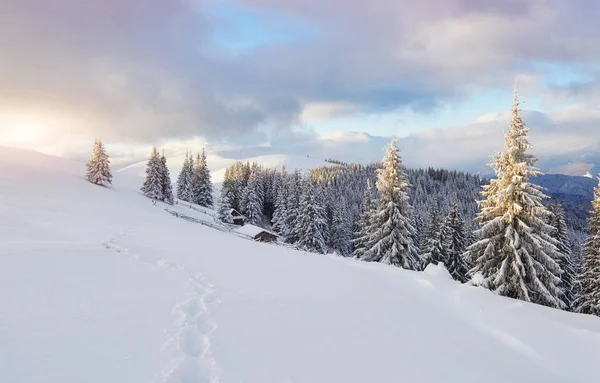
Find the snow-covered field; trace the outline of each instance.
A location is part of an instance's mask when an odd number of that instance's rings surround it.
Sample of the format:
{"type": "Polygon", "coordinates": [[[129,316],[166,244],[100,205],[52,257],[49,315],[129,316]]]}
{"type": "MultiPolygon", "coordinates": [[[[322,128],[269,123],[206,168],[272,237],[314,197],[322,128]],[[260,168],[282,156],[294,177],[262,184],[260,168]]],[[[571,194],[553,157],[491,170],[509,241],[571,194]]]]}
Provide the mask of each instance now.
{"type": "Polygon", "coordinates": [[[304,253],[274,245],[258,243],[175,217],[137,193],[142,180],[130,172],[115,173],[114,186],[102,188],[83,180],[85,165],[18,149],[0,148],[0,382],[15,383],[48,382],[100,383],[175,382],[284,382],[445,382],[541,382],[600,383],[600,318],[573,314],[503,298],[479,288],[461,286],[434,269],[421,273],[334,257],[304,253]]]}

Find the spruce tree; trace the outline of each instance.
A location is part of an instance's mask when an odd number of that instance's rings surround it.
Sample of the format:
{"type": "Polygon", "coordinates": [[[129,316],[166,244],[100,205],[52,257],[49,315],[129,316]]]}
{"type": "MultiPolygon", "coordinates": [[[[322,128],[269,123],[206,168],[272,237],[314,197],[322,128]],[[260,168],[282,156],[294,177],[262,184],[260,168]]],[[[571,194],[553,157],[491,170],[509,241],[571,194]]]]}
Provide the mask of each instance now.
{"type": "Polygon", "coordinates": [[[424,239],[421,252],[422,252],[423,268],[424,268],[430,263],[437,265],[440,263],[447,265],[448,257],[448,251],[446,245],[446,233],[447,229],[438,207],[438,200],[434,199],[431,203],[429,211],[429,224],[424,239]]]}
{"type": "Polygon", "coordinates": [[[558,243],[557,247],[561,255],[558,262],[563,272],[560,286],[563,291],[563,299],[570,309],[574,298],[573,293],[573,285],[575,277],[575,272],[571,256],[571,246],[568,236],[564,210],[560,203],[551,204],[551,203],[548,208],[552,214],[548,223],[554,228],[553,235],[558,243]]]}
{"type": "Polygon", "coordinates": [[[296,229],[300,206],[301,184],[302,177],[299,170],[297,170],[288,178],[287,201],[287,215],[285,221],[285,226],[289,229],[285,236],[286,243],[295,244],[299,239],[296,229]]]}
{"type": "Polygon", "coordinates": [[[90,182],[98,185],[102,185],[106,182],[112,184],[112,174],[109,166],[110,162],[109,157],[106,153],[104,146],[100,138],[96,138],[93,145],[93,150],[87,165],[86,177],[90,182]]]}
{"type": "Polygon", "coordinates": [[[260,225],[262,221],[262,212],[263,202],[261,197],[260,188],[262,186],[259,178],[258,171],[252,171],[247,185],[243,193],[242,204],[244,207],[243,213],[246,218],[248,223],[255,225],[260,225]]]}
{"type": "Polygon", "coordinates": [[[337,251],[339,255],[347,256],[351,254],[352,224],[348,216],[348,208],[345,199],[342,195],[340,198],[336,199],[333,205],[332,230],[330,231],[331,235],[330,241],[332,249],[337,251]]]}
{"type": "Polygon", "coordinates": [[[232,169],[227,167],[224,177],[221,188],[221,192],[219,201],[218,216],[221,221],[227,223],[233,223],[233,218],[231,214],[231,210],[236,208],[233,207],[233,202],[236,198],[235,193],[235,179],[233,179],[232,169]]]}
{"type": "Polygon", "coordinates": [[[166,158],[163,151],[163,153],[160,159],[161,186],[162,192],[162,201],[172,205],[174,202],[172,187],[170,176],[170,172],[168,167],[166,158]]]}
{"type": "Polygon", "coordinates": [[[413,209],[409,202],[408,190],[410,186],[406,174],[402,168],[402,164],[396,144],[396,138],[386,148],[386,154],[383,160],[383,168],[378,170],[378,176],[376,186],[379,192],[379,206],[372,216],[368,240],[365,251],[359,258],[364,261],[384,263],[412,270],[420,270],[421,262],[418,249],[413,242],[415,234],[411,216],[413,209]]]}
{"type": "Polygon", "coordinates": [[[187,151],[182,168],[177,180],[177,198],[183,201],[189,202],[193,202],[193,186],[192,182],[193,172],[193,160],[191,154],[187,151]]]}
{"type": "Polygon", "coordinates": [[[322,197],[311,179],[307,176],[302,182],[302,190],[300,204],[299,213],[295,230],[295,235],[298,237],[297,246],[304,250],[323,254],[327,252],[327,248],[324,235],[327,229],[327,225],[324,208],[322,202],[322,197]]]}
{"type": "Polygon", "coordinates": [[[353,254],[354,258],[360,259],[363,255],[370,236],[371,220],[375,206],[375,202],[373,198],[373,192],[370,180],[368,178],[363,200],[363,211],[360,217],[359,225],[359,229],[356,233],[353,243],[355,248],[353,254]]]}
{"type": "Polygon", "coordinates": [[[204,148],[201,153],[197,155],[196,160],[193,166],[193,175],[192,179],[193,197],[194,203],[209,208],[213,206],[213,196],[212,194],[213,190],[212,183],[210,179],[210,171],[208,167],[205,151],[204,148]]]}
{"type": "Polygon", "coordinates": [[[277,188],[277,194],[275,204],[275,208],[272,220],[272,229],[281,236],[284,240],[288,232],[288,228],[286,224],[287,212],[287,201],[288,197],[287,192],[287,183],[285,173],[282,172],[281,176],[277,178],[279,179],[279,185],[277,188]]]}
{"type": "Polygon", "coordinates": [[[457,201],[455,199],[451,205],[450,210],[445,220],[445,225],[447,245],[447,250],[448,260],[446,264],[446,267],[452,277],[456,280],[462,283],[466,283],[468,279],[467,275],[469,270],[469,266],[463,256],[467,246],[467,240],[465,234],[464,222],[460,213],[457,201]]]}
{"type": "Polygon", "coordinates": [[[496,155],[492,164],[497,177],[484,187],[483,195],[485,199],[478,202],[480,209],[477,219],[482,226],[475,232],[479,240],[468,248],[465,259],[473,265],[471,275],[478,274],[478,283],[501,295],[513,298],[563,309],[566,305],[561,298],[560,277],[562,273],[558,262],[560,254],[551,235],[553,228],[544,221],[550,214],[541,201],[549,197],[542,192],[542,188],[529,182],[530,177],[541,174],[535,166],[536,157],[528,152],[531,147],[527,136],[528,130],[520,115],[518,94],[515,92],[509,129],[505,134],[505,151],[496,155]]]}
{"type": "Polygon", "coordinates": [[[161,157],[156,146],[154,146],[147,164],[146,173],[146,178],[141,189],[144,195],[154,200],[163,200],[163,185],[162,183],[163,177],[161,169],[162,167],[161,157]]]}
{"type": "Polygon", "coordinates": [[[576,296],[573,305],[575,312],[600,316],[600,184],[595,190],[594,199],[592,203],[592,209],[588,224],[588,234],[583,249],[583,259],[580,272],[577,279],[576,286],[576,296]]]}

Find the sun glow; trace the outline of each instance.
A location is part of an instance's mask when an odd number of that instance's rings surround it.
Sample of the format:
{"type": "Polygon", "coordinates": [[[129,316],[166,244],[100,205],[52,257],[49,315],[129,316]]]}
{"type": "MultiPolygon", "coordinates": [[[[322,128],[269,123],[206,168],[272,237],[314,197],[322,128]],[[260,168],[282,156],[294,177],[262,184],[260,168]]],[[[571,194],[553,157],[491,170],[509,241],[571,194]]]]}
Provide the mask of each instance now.
{"type": "Polygon", "coordinates": [[[36,141],[42,138],[44,130],[42,126],[35,124],[25,124],[12,128],[10,128],[6,137],[8,141],[17,144],[30,143],[28,142],[36,141]]]}

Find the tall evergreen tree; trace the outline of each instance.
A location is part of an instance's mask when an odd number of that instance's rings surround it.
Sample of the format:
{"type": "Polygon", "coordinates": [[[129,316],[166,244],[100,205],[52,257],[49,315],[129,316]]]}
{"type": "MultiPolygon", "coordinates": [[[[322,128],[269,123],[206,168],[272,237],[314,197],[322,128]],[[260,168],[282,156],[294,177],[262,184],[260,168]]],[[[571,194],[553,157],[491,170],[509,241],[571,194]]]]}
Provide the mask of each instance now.
{"type": "Polygon", "coordinates": [[[302,189],[299,213],[295,230],[296,236],[298,237],[297,246],[303,250],[320,253],[326,253],[327,251],[324,234],[327,229],[327,225],[324,208],[322,204],[322,197],[319,199],[317,188],[308,176],[302,182],[302,189]]]}
{"type": "Polygon", "coordinates": [[[448,257],[448,250],[446,246],[447,242],[446,233],[447,229],[438,207],[438,200],[434,199],[431,203],[429,211],[429,222],[423,241],[421,249],[424,269],[430,262],[436,265],[440,263],[447,265],[448,257]]]}
{"type": "Polygon", "coordinates": [[[193,174],[193,160],[191,154],[187,151],[182,168],[177,180],[177,198],[183,201],[189,202],[193,202],[193,186],[192,182],[193,174]]]}
{"type": "Polygon", "coordinates": [[[161,186],[162,192],[162,201],[172,205],[174,202],[172,187],[170,176],[170,172],[168,167],[166,158],[163,151],[163,153],[160,159],[161,186]]]}
{"type": "Polygon", "coordinates": [[[231,210],[236,208],[234,206],[234,201],[236,197],[235,192],[235,187],[236,181],[233,177],[233,173],[232,168],[227,168],[224,177],[221,188],[221,192],[219,201],[218,216],[220,220],[226,223],[233,223],[233,218],[231,214],[231,210]]]}
{"type": "Polygon", "coordinates": [[[287,214],[285,222],[285,226],[289,229],[285,237],[286,242],[292,244],[298,242],[299,238],[296,228],[299,214],[300,206],[301,185],[302,177],[300,171],[298,169],[288,177],[287,202],[287,214]]]}
{"type": "Polygon", "coordinates": [[[455,199],[451,205],[450,210],[445,220],[448,260],[446,264],[446,268],[454,279],[462,283],[466,283],[468,279],[467,275],[469,270],[469,266],[463,256],[467,246],[467,239],[465,235],[464,221],[463,220],[459,210],[457,201],[455,199]]]}
{"type": "Polygon", "coordinates": [[[402,168],[402,164],[396,144],[395,138],[386,148],[386,154],[383,160],[383,168],[378,170],[378,177],[376,185],[379,192],[379,205],[371,220],[370,234],[365,251],[359,258],[365,261],[378,262],[413,270],[420,269],[421,261],[418,250],[413,241],[415,229],[412,225],[411,216],[413,209],[409,202],[409,197],[407,193],[409,186],[406,174],[402,168]]]}
{"type": "Polygon", "coordinates": [[[288,232],[288,228],[286,224],[287,212],[287,198],[288,200],[287,185],[286,178],[284,169],[281,175],[277,178],[279,184],[277,188],[277,194],[275,204],[275,208],[272,220],[272,229],[277,233],[278,233],[284,240],[288,232]]]}
{"type": "Polygon", "coordinates": [[[89,181],[100,186],[106,182],[112,184],[112,174],[109,166],[110,162],[109,157],[106,153],[104,146],[100,138],[96,138],[93,145],[93,149],[89,160],[87,164],[87,169],[86,176],[89,181]]]}
{"type": "Polygon", "coordinates": [[[353,256],[359,260],[363,255],[370,236],[371,222],[371,218],[374,212],[375,206],[375,202],[373,196],[373,192],[371,183],[369,179],[367,179],[366,187],[363,199],[363,211],[360,217],[359,225],[359,229],[356,233],[353,243],[355,246],[353,256]]]}
{"type": "Polygon", "coordinates": [[[206,207],[213,207],[213,194],[212,196],[213,189],[206,157],[204,148],[201,153],[197,155],[196,159],[193,166],[193,175],[192,179],[193,197],[194,203],[206,207]]]}
{"type": "Polygon", "coordinates": [[[505,135],[505,151],[496,155],[492,165],[497,177],[484,187],[483,195],[485,199],[479,202],[480,210],[478,220],[482,226],[476,233],[479,240],[468,248],[465,258],[475,267],[469,272],[473,275],[480,274],[481,278],[477,278],[482,285],[501,295],[558,308],[565,308],[565,303],[561,300],[560,277],[562,273],[558,262],[560,254],[551,235],[553,228],[544,221],[550,214],[541,201],[547,198],[541,188],[529,182],[530,177],[541,174],[534,164],[537,160],[535,156],[528,153],[530,146],[527,135],[528,130],[520,115],[518,94],[515,92],[509,131],[505,135]]]}
{"type": "Polygon", "coordinates": [[[146,173],[146,178],[140,190],[148,197],[154,200],[163,200],[163,175],[161,170],[162,166],[161,157],[156,146],[154,146],[147,164],[146,173]]]}
{"type": "Polygon", "coordinates": [[[573,293],[573,285],[575,277],[575,272],[571,256],[571,246],[568,235],[564,209],[560,203],[556,203],[554,204],[550,204],[549,209],[551,213],[549,224],[554,227],[553,235],[558,243],[557,247],[561,255],[558,262],[563,272],[560,286],[563,291],[563,299],[570,309],[574,298],[573,293]]]}
{"type": "Polygon", "coordinates": [[[588,224],[588,235],[583,248],[583,259],[580,272],[577,279],[576,286],[576,297],[573,306],[575,312],[600,316],[600,184],[595,190],[594,199],[592,203],[592,210],[588,224]]]}
{"type": "Polygon", "coordinates": [[[330,237],[331,248],[336,251],[339,255],[346,256],[351,255],[352,245],[352,223],[348,216],[348,208],[345,199],[342,195],[340,198],[336,199],[333,205],[332,230],[330,231],[331,239],[330,237]]]}
{"type": "Polygon", "coordinates": [[[262,221],[262,211],[263,203],[262,196],[260,192],[260,188],[262,185],[259,176],[258,171],[254,170],[251,174],[247,185],[243,194],[242,204],[244,208],[243,214],[245,215],[248,223],[255,225],[261,225],[262,221]]]}

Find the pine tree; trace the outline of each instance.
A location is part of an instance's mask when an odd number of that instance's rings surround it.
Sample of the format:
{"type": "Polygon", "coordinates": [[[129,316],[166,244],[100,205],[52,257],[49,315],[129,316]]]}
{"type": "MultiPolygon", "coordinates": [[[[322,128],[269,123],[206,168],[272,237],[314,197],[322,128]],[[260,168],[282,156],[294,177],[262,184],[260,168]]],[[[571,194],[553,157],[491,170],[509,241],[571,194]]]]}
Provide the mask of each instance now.
{"type": "Polygon", "coordinates": [[[221,190],[218,213],[218,216],[221,221],[227,223],[233,223],[233,218],[231,214],[231,210],[234,209],[233,202],[236,198],[235,193],[235,185],[236,181],[233,177],[231,168],[227,168],[225,172],[224,178],[222,183],[221,190]]]}
{"type": "Polygon", "coordinates": [[[298,237],[297,246],[304,250],[323,254],[327,252],[327,248],[324,235],[327,229],[327,225],[324,208],[322,204],[322,198],[312,180],[307,177],[302,181],[302,189],[299,213],[295,230],[295,235],[298,237]]]}
{"type": "Polygon", "coordinates": [[[246,217],[248,223],[255,225],[260,225],[262,221],[262,212],[263,202],[261,196],[260,189],[261,183],[259,178],[258,171],[252,171],[247,185],[243,193],[242,204],[244,207],[243,213],[246,217]]]}
{"type": "Polygon", "coordinates": [[[348,208],[344,197],[342,195],[340,198],[336,199],[333,208],[332,226],[330,242],[332,249],[337,251],[340,256],[347,256],[351,254],[352,224],[348,216],[348,208]]]}
{"type": "Polygon", "coordinates": [[[286,178],[283,170],[281,176],[277,178],[279,184],[277,188],[277,194],[275,204],[275,208],[272,220],[271,221],[273,225],[272,229],[277,233],[284,239],[288,232],[288,228],[286,224],[287,210],[287,198],[288,200],[286,178]]]}
{"type": "Polygon", "coordinates": [[[445,223],[441,218],[441,214],[438,207],[438,200],[434,199],[431,203],[429,211],[429,224],[423,240],[423,244],[421,250],[424,268],[430,263],[437,265],[440,263],[447,265],[448,259],[448,250],[446,246],[446,235],[447,229],[444,223],[445,223]]]}
{"type": "Polygon", "coordinates": [[[454,199],[445,221],[448,260],[446,264],[446,268],[454,279],[462,283],[466,283],[468,279],[467,275],[469,270],[469,266],[463,256],[467,246],[467,240],[465,234],[464,222],[460,213],[457,201],[454,199]]]}
{"type": "Polygon", "coordinates": [[[142,192],[148,197],[154,200],[163,200],[163,186],[162,182],[163,178],[161,169],[162,167],[161,157],[156,146],[154,146],[147,164],[146,173],[146,178],[141,189],[142,192]]]}
{"type": "Polygon", "coordinates": [[[177,198],[183,201],[189,202],[193,202],[193,186],[192,182],[193,172],[193,160],[191,154],[187,151],[182,168],[177,180],[177,198]]]}
{"type": "Polygon", "coordinates": [[[379,169],[376,186],[379,192],[379,205],[371,220],[370,234],[365,251],[359,259],[372,262],[378,262],[413,270],[419,269],[421,265],[420,254],[413,241],[415,229],[412,225],[411,215],[413,210],[407,192],[410,185],[404,172],[395,139],[386,147],[386,154],[383,160],[383,169],[379,169]]]}
{"type": "Polygon", "coordinates": [[[588,224],[588,235],[583,248],[583,260],[576,284],[576,297],[573,306],[575,312],[600,316],[600,184],[595,190],[594,199],[592,203],[592,210],[588,224]]]}
{"type": "Polygon", "coordinates": [[[204,148],[201,153],[197,155],[196,159],[193,166],[192,189],[193,187],[193,202],[201,206],[208,207],[213,207],[213,196],[212,194],[213,190],[212,183],[210,179],[210,171],[207,164],[207,160],[204,148]]]}
{"type": "Polygon", "coordinates": [[[86,176],[89,181],[94,184],[101,185],[105,182],[112,184],[112,174],[109,166],[110,162],[109,157],[106,153],[104,146],[100,138],[96,138],[93,145],[93,150],[87,165],[87,169],[86,176]]]}
{"type": "Polygon", "coordinates": [[[501,295],[513,298],[563,309],[566,304],[561,300],[560,277],[562,273],[558,262],[560,254],[551,235],[553,228],[544,221],[550,214],[541,202],[548,197],[542,193],[542,188],[530,183],[528,178],[541,174],[534,164],[538,159],[527,151],[531,148],[527,136],[528,130],[520,115],[518,95],[515,91],[510,127],[505,136],[505,151],[496,155],[492,165],[496,173],[497,178],[490,181],[482,193],[485,199],[478,202],[481,210],[477,218],[482,226],[476,233],[479,240],[469,247],[465,258],[474,266],[470,274],[477,277],[478,283],[501,295]]]}
{"type": "Polygon", "coordinates": [[[558,243],[558,249],[561,255],[558,261],[560,267],[563,272],[560,286],[563,292],[563,299],[570,309],[574,298],[573,293],[573,285],[575,277],[575,272],[571,257],[571,247],[567,231],[567,226],[565,220],[565,214],[562,206],[559,202],[558,204],[550,204],[549,208],[551,215],[549,223],[554,229],[553,236],[558,243]]]}
{"type": "Polygon", "coordinates": [[[162,201],[172,205],[174,202],[172,187],[170,176],[170,172],[167,165],[167,161],[165,156],[164,151],[160,159],[161,186],[162,192],[162,201]]]}
{"type": "Polygon", "coordinates": [[[373,192],[370,180],[368,178],[363,200],[363,211],[360,217],[359,225],[359,229],[356,233],[353,243],[355,247],[353,254],[355,258],[359,259],[363,256],[370,234],[371,220],[375,207],[375,202],[373,198],[373,192]]]}
{"type": "Polygon", "coordinates": [[[299,238],[295,229],[297,225],[300,207],[301,182],[302,178],[300,173],[297,169],[289,178],[287,196],[287,215],[285,221],[285,225],[288,229],[288,231],[285,235],[285,239],[287,243],[293,244],[297,242],[299,238]]]}

